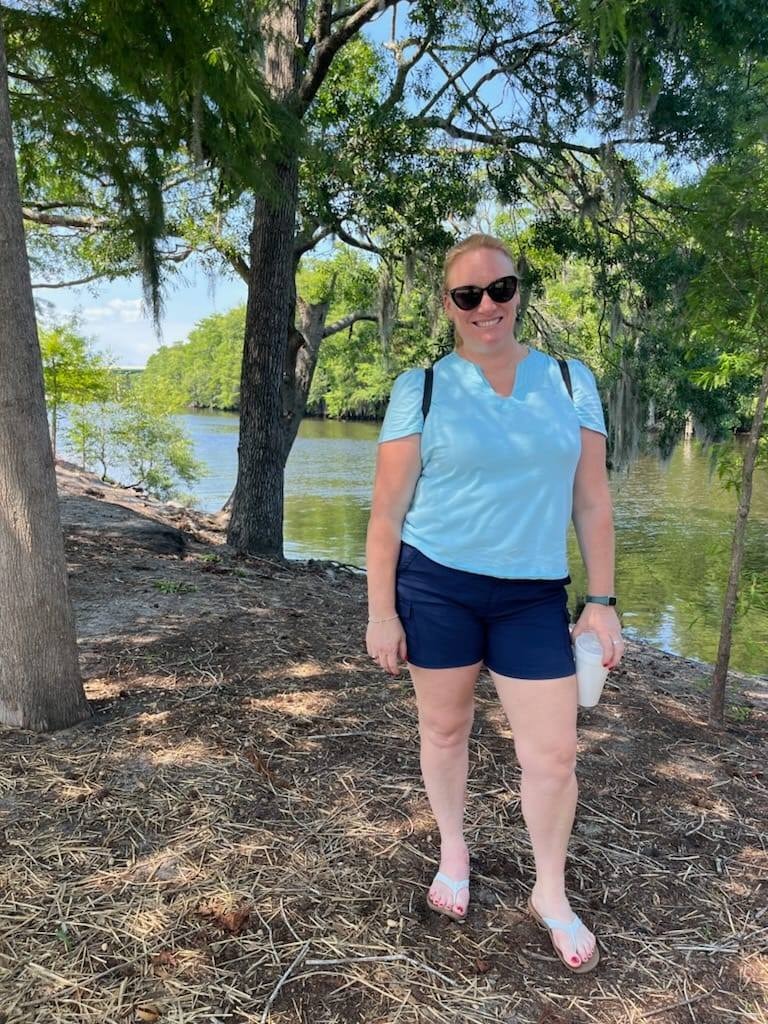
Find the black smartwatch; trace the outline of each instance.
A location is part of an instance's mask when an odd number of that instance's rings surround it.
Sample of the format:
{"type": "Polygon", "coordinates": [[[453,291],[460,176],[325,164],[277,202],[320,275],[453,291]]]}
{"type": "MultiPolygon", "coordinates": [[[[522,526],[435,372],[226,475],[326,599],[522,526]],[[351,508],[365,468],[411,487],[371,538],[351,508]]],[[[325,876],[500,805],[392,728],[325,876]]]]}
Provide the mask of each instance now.
{"type": "Polygon", "coordinates": [[[585,599],[585,603],[594,603],[606,606],[615,606],[617,603],[617,598],[614,596],[598,596],[587,594],[585,599]]]}

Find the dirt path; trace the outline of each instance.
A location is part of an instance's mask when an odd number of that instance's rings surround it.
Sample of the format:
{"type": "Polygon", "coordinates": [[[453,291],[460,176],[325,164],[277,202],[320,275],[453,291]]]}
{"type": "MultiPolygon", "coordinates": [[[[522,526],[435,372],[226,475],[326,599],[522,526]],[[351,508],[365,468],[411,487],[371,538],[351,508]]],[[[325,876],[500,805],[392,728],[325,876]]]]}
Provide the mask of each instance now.
{"type": "Polygon", "coordinates": [[[768,951],[764,681],[734,678],[728,730],[716,736],[706,727],[706,675],[701,666],[633,644],[598,709],[583,713],[580,724],[580,805],[573,840],[569,883],[576,906],[599,934],[604,958],[596,975],[568,976],[524,911],[532,863],[519,812],[518,780],[510,736],[487,681],[481,681],[473,740],[467,828],[473,853],[473,902],[464,927],[427,912],[423,898],[434,868],[435,834],[419,780],[414,707],[408,682],[383,678],[363,655],[363,579],[350,571],[323,564],[286,566],[231,557],[215,519],[166,508],[65,469],[61,474],[62,508],[87,688],[96,713],[89,723],[53,737],[0,730],[0,1021],[10,1024],[141,1021],[334,1024],[642,1022],[766,1022],[768,951]]]}

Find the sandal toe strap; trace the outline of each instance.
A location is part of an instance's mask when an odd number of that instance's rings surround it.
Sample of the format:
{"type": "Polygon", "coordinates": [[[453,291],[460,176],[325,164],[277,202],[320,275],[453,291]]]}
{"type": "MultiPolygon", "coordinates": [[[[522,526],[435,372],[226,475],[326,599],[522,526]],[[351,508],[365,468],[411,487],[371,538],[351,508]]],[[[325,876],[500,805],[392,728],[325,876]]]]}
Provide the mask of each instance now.
{"type": "Polygon", "coordinates": [[[572,940],[575,940],[576,933],[583,923],[578,915],[575,915],[570,923],[565,923],[556,919],[544,917],[542,919],[548,928],[561,930],[567,933],[572,940]]]}
{"type": "Polygon", "coordinates": [[[433,880],[441,883],[449,889],[455,899],[462,889],[469,889],[470,880],[468,878],[458,881],[453,880],[442,872],[438,871],[433,880]]]}

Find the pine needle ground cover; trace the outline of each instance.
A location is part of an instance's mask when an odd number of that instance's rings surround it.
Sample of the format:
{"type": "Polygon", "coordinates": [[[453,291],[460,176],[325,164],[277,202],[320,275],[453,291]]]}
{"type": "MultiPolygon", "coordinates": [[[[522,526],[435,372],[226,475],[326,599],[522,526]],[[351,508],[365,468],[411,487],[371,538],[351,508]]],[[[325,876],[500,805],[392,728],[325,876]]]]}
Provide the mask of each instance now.
{"type": "Polygon", "coordinates": [[[415,706],[407,679],[390,680],[372,667],[364,651],[364,580],[352,571],[324,564],[285,565],[231,558],[212,518],[167,509],[102,487],[78,491],[72,475],[62,503],[87,690],[96,714],[86,725],[50,737],[0,730],[0,1019],[6,1024],[199,1024],[482,1024],[758,1022],[768,1021],[768,854],[766,850],[765,681],[733,678],[728,729],[717,736],[706,727],[706,679],[701,666],[633,643],[597,709],[581,713],[579,772],[581,794],[567,878],[574,905],[599,936],[603,958],[594,975],[569,976],[524,910],[533,864],[519,809],[519,777],[510,733],[487,680],[481,680],[472,738],[467,830],[472,856],[472,903],[464,926],[428,912],[423,901],[436,866],[437,837],[419,778],[415,706]],[[138,524],[174,524],[187,531],[182,554],[151,551],[141,530],[111,528],[131,505],[138,524]]]}

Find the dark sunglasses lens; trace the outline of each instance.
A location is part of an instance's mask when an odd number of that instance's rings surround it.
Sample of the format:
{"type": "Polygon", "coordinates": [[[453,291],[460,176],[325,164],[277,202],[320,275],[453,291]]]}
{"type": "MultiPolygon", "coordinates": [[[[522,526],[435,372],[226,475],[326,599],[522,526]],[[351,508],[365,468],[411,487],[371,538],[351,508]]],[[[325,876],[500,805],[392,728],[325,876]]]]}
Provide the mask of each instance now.
{"type": "Polygon", "coordinates": [[[471,310],[479,305],[482,299],[483,291],[480,287],[466,286],[453,289],[450,293],[456,305],[461,309],[465,311],[471,310]]]}
{"type": "Polygon", "coordinates": [[[489,285],[487,289],[489,296],[494,302],[501,303],[505,303],[511,301],[515,294],[517,289],[517,279],[513,276],[507,276],[496,281],[489,285]]]}

